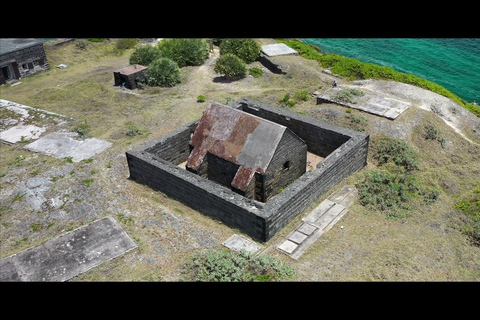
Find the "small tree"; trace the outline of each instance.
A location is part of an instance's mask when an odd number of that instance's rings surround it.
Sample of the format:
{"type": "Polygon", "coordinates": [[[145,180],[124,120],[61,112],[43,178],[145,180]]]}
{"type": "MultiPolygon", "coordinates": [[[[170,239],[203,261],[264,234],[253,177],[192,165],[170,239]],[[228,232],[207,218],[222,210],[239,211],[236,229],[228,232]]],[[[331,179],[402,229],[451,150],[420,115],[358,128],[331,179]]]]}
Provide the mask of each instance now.
{"type": "Polygon", "coordinates": [[[130,64],[139,64],[145,66],[147,66],[152,62],[162,57],[162,52],[156,47],[149,45],[143,45],[143,46],[136,48],[134,52],[131,55],[129,61],[130,64]]]}
{"type": "Polygon", "coordinates": [[[204,63],[209,55],[209,46],[206,40],[198,38],[176,39],[167,39],[160,41],[156,47],[162,51],[162,56],[169,58],[177,63],[180,68],[187,66],[198,66],[204,63]]]}
{"type": "Polygon", "coordinates": [[[244,61],[247,64],[251,63],[258,60],[260,56],[261,48],[259,44],[253,39],[249,38],[228,38],[222,40],[219,46],[221,56],[229,53],[234,54],[244,61]]]}
{"type": "Polygon", "coordinates": [[[247,70],[246,65],[238,56],[228,53],[230,54],[225,54],[220,56],[215,63],[214,70],[216,73],[223,74],[227,79],[232,80],[243,78],[247,75],[247,70]]]}
{"type": "Polygon", "coordinates": [[[181,78],[180,69],[177,63],[171,59],[162,57],[156,60],[149,64],[146,73],[146,77],[148,85],[153,86],[168,87],[172,87],[181,82],[181,78]]]}

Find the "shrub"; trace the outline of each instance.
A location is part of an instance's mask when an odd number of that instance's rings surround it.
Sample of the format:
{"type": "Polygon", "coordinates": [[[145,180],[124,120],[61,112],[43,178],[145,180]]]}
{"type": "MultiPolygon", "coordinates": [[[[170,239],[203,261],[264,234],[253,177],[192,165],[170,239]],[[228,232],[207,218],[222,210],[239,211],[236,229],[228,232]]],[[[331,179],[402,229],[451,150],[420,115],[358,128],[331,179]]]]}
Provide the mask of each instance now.
{"type": "Polygon", "coordinates": [[[180,69],[177,63],[171,59],[162,57],[150,63],[146,72],[146,78],[148,86],[172,87],[181,82],[181,78],[180,69]]]}
{"type": "Polygon", "coordinates": [[[118,50],[124,50],[133,48],[140,42],[138,38],[121,38],[116,41],[115,46],[118,50]]]}
{"type": "Polygon", "coordinates": [[[263,70],[261,68],[255,67],[253,67],[248,70],[249,74],[256,78],[257,78],[263,75],[263,70]]]}
{"type": "Polygon", "coordinates": [[[454,206],[454,208],[459,210],[466,214],[467,219],[467,223],[463,227],[463,232],[469,236],[472,241],[475,245],[480,246],[480,187],[477,187],[471,192],[464,196],[462,200],[458,201],[454,206]]]}
{"type": "Polygon", "coordinates": [[[426,132],[425,135],[425,139],[430,140],[436,140],[438,136],[438,131],[434,126],[430,125],[426,125],[425,128],[426,132]]]}
{"type": "Polygon", "coordinates": [[[374,153],[373,157],[377,160],[379,165],[385,164],[389,162],[393,162],[396,165],[404,168],[407,172],[412,171],[418,169],[418,162],[416,156],[410,148],[405,141],[388,138],[383,138],[385,139],[381,139],[374,144],[374,153]]]}
{"type": "Polygon", "coordinates": [[[84,39],[79,39],[75,41],[75,45],[77,49],[86,49],[87,45],[88,45],[88,41],[84,39]]]}
{"type": "Polygon", "coordinates": [[[249,38],[229,38],[222,40],[219,46],[221,55],[229,54],[233,54],[237,56],[247,64],[258,60],[260,56],[261,48],[259,44],[253,39],[249,38]]]}
{"type": "Polygon", "coordinates": [[[131,55],[129,61],[130,64],[137,64],[145,66],[147,66],[154,61],[162,57],[162,52],[156,47],[149,45],[143,45],[143,46],[136,48],[134,52],[131,55]]]}
{"type": "Polygon", "coordinates": [[[376,209],[386,213],[387,217],[394,218],[400,218],[405,217],[409,208],[409,199],[418,189],[412,177],[404,175],[393,174],[387,171],[380,170],[364,173],[364,179],[356,185],[358,191],[360,203],[370,209],[376,209]]]}
{"type": "Polygon", "coordinates": [[[219,57],[215,63],[214,70],[216,73],[223,74],[227,79],[232,80],[243,78],[247,75],[247,71],[246,64],[237,56],[233,54],[224,54],[219,57]]]}
{"type": "Polygon", "coordinates": [[[266,256],[258,255],[254,255],[245,250],[239,252],[223,250],[208,250],[195,253],[189,261],[182,267],[181,274],[181,281],[206,282],[269,282],[293,280],[295,272],[289,265],[282,261],[266,256]]]}
{"type": "Polygon", "coordinates": [[[310,93],[306,90],[301,90],[294,93],[294,96],[297,100],[306,101],[310,98],[310,93]]]}
{"type": "Polygon", "coordinates": [[[166,39],[161,41],[157,44],[157,48],[161,50],[163,57],[169,58],[177,63],[180,68],[187,66],[199,66],[205,62],[209,55],[209,45],[205,39],[195,38],[179,39],[176,38],[172,39],[166,39]]]}
{"type": "Polygon", "coordinates": [[[206,101],[206,97],[204,95],[200,95],[198,96],[197,97],[197,102],[204,102],[206,101]]]}

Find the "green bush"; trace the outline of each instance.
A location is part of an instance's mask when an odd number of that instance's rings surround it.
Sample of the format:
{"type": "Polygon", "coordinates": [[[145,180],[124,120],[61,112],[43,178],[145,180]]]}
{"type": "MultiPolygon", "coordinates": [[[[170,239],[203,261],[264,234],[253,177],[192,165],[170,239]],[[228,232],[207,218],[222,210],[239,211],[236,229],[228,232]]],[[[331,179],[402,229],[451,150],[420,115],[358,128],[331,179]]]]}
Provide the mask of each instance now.
{"type": "Polygon", "coordinates": [[[262,255],[254,255],[243,249],[238,252],[234,251],[220,250],[207,250],[195,253],[187,263],[182,267],[181,274],[181,281],[198,282],[263,282],[292,281],[296,272],[289,265],[282,261],[262,255]]]}
{"type": "Polygon", "coordinates": [[[306,90],[300,90],[296,92],[295,91],[294,96],[297,100],[306,101],[310,98],[310,93],[306,90]]]}
{"type": "Polygon", "coordinates": [[[459,210],[466,214],[467,218],[467,222],[463,228],[463,230],[472,240],[477,246],[480,246],[480,187],[477,187],[471,192],[465,195],[463,199],[457,202],[454,206],[454,208],[459,210]]]}
{"type": "Polygon", "coordinates": [[[231,54],[235,55],[241,59],[247,64],[251,63],[258,60],[260,56],[261,48],[259,44],[253,39],[249,38],[228,38],[222,40],[219,46],[220,50],[220,55],[231,54]]]}
{"type": "Polygon", "coordinates": [[[391,162],[400,167],[402,167],[408,172],[418,169],[418,162],[414,153],[410,148],[405,141],[388,138],[384,138],[377,140],[373,146],[374,153],[373,158],[377,160],[379,165],[382,165],[391,162]]]}
{"type": "Polygon", "coordinates": [[[200,95],[198,96],[197,97],[197,102],[204,102],[206,101],[206,97],[204,95],[200,95]]]}
{"type": "Polygon", "coordinates": [[[143,46],[136,48],[134,52],[131,55],[129,59],[129,63],[132,64],[137,64],[145,66],[147,66],[152,62],[162,57],[162,52],[156,47],[149,45],[143,45],[143,46]]]}
{"type": "Polygon", "coordinates": [[[237,56],[233,54],[224,54],[219,57],[216,62],[214,67],[214,71],[219,74],[223,74],[226,78],[230,80],[234,80],[246,77],[247,71],[246,64],[237,56]]]}
{"type": "Polygon", "coordinates": [[[256,78],[257,78],[263,75],[263,70],[261,68],[255,67],[253,67],[248,69],[249,74],[256,78]]]}
{"type": "Polygon", "coordinates": [[[138,38],[120,38],[122,39],[118,39],[115,44],[116,49],[120,50],[124,50],[133,48],[140,42],[138,38]]]}
{"type": "Polygon", "coordinates": [[[176,62],[168,58],[162,57],[150,63],[146,72],[146,78],[148,86],[172,87],[181,82],[181,75],[179,66],[176,62]]]}
{"type": "Polygon", "coordinates": [[[385,170],[373,170],[375,171],[365,173],[363,177],[363,181],[359,182],[356,186],[358,190],[359,200],[362,205],[372,209],[376,209],[386,213],[387,217],[392,218],[401,218],[406,216],[410,207],[409,200],[419,189],[411,176],[391,173],[385,170]]]}
{"type": "Polygon", "coordinates": [[[195,38],[179,39],[181,38],[174,38],[172,39],[164,39],[157,44],[157,48],[162,51],[162,56],[170,59],[176,62],[179,67],[181,68],[185,66],[198,66],[204,63],[209,55],[209,45],[205,39],[195,38]]]}

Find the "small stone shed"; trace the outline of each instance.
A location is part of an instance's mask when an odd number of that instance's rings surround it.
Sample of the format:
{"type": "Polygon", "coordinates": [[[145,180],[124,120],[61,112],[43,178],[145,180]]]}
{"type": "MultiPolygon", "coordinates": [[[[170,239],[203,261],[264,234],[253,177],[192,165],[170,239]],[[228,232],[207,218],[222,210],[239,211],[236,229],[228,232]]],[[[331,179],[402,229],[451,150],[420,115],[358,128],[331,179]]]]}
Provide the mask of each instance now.
{"type": "Polygon", "coordinates": [[[2,38],[0,41],[0,85],[5,84],[42,71],[48,70],[50,67],[47,60],[43,44],[45,40],[34,38],[2,38]]]}
{"type": "Polygon", "coordinates": [[[119,69],[114,72],[114,76],[115,86],[120,86],[124,84],[126,88],[131,89],[137,89],[139,81],[143,81],[145,78],[145,73],[148,68],[144,66],[138,64],[134,64],[123,68],[119,69]]]}
{"type": "Polygon", "coordinates": [[[190,148],[191,152],[186,163],[186,169],[205,178],[219,183],[248,198],[263,202],[267,201],[292,182],[306,172],[307,146],[305,142],[285,126],[253,115],[238,109],[216,103],[212,103],[202,116],[197,127],[190,140],[190,148]]]}

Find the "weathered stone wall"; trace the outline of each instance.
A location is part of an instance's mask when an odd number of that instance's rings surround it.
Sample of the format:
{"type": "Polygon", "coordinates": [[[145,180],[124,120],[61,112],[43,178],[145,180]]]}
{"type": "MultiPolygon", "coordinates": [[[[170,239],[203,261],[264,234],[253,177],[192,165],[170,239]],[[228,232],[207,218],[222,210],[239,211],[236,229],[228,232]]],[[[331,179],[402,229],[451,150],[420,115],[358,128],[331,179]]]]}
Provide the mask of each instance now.
{"type": "Polygon", "coordinates": [[[152,141],[142,146],[143,150],[157,157],[177,165],[187,160],[190,152],[190,137],[194,132],[200,120],[197,120],[173,131],[157,140],[152,141]]]}
{"type": "Polygon", "coordinates": [[[265,202],[278,193],[296,179],[303,175],[306,171],[307,151],[307,145],[304,143],[299,143],[299,139],[290,131],[286,130],[277,148],[267,169],[265,180],[264,192],[265,194],[265,202]]]}
{"type": "Polygon", "coordinates": [[[265,219],[261,215],[262,204],[248,199],[221,185],[178,167],[169,162],[145,152],[131,150],[127,154],[127,160],[130,172],[130,179],[149,186],[164,193],[168,196],[178,200],[196,210],[221,221],[230,227],[241,230],[253,238],[258,240],[265,239],[265,219]]]}
{"type": "Polygon", "coordinates": [[[239,168],[239,165],[228,161],[207,152],[206,159],[208,163],[208,171],[207,175],[208,179],[214,181],[223,185],[227,188],[231,188],[231,184],[239,168]]]}
{"type": "MultiPolygon", "coordinates": [[[[48,70],[50,67],[44,50],[43,43],[38,43],[38,44],[5,54],[0,57],[0,67],[2,67],[10,64],[15,78],[18,79],[41,71],[48,70]],[[25,64],[29,67],[25,70],[21,65],[25,64]],[[34,67],[34,63],[36,64],[34,67]]],[[[6,82],[2,75],[3,82],[1,82],[2,84],[6,82]]]]}
{"type": "Polygon", "coordinates": [[[240,230],[254,239],[263,242],[267,241],[312,203],[350,174],[361,169],[366,165],[369,140],[369,135],[351,130],[313,119],[283,109],[270,106],[252,100],[242,99],[232,105],[245,111],[252,110],[270,120],[277,118],[281,124],[288,123],[293,125],[287,126],[304,140],[309,139],[308,150],[327,157],[318,164],[315,170],[307,172],[287,186],[283,191],[267,202],[263,203],[246,198],[225,187],[176,166],[187,159],[190,150],[188,145],[190,134],[194,132],[198,121],[186,125],[160,138],[142,145],[127,152],[127,160],[130,172],[130,179],[158,190],[213,218],[218,219],[228,226],[240,230]],[[318,135],[316,140],[309,130],[313,130],[318,135]]]}

